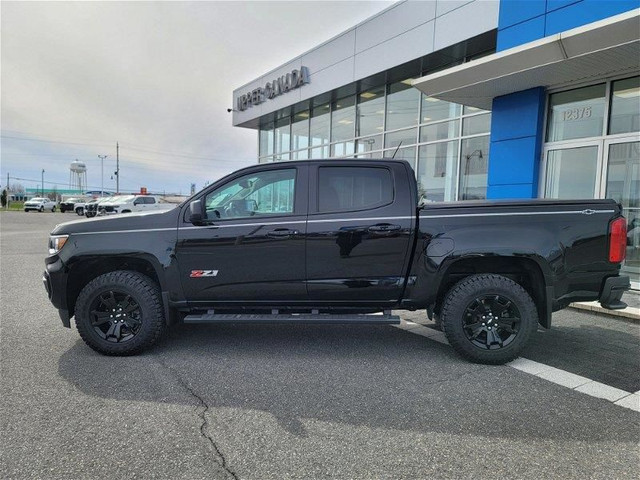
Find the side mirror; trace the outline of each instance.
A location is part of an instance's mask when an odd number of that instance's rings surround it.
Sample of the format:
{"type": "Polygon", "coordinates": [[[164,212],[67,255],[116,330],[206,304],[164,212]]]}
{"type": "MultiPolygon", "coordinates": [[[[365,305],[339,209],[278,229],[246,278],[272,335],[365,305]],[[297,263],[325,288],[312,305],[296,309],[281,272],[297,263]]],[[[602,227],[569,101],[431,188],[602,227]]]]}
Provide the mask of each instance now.
{"type": "Polygon", "coordinates": [[[202,224],[204,218],[202,204],[202,200],[194,200],[189,206],[190,213],[189,216],[189,222],[195,225],[202,224]]]}

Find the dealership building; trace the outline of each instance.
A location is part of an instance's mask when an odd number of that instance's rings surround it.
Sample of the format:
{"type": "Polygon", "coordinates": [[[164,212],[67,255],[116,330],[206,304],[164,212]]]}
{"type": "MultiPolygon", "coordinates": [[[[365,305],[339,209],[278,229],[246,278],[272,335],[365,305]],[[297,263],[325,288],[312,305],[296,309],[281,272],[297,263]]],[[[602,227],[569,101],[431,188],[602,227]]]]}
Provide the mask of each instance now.
{"type": "Polygon", "coordinates": [[[411,0],[399,2],[269,72],[256,72],[257,79],[233,91],[233,125],[257,130],[257,160],[264,163],[315,158],[377,158],[385,156],[405,159],[414,167],[423,201],[432,202],[478,199],[553,198],[612,198],[623,204],[629,224],[627,259],[624,269],[630,274],[634,287],[639,289],[640,265],[640,0],[411,0]]]}

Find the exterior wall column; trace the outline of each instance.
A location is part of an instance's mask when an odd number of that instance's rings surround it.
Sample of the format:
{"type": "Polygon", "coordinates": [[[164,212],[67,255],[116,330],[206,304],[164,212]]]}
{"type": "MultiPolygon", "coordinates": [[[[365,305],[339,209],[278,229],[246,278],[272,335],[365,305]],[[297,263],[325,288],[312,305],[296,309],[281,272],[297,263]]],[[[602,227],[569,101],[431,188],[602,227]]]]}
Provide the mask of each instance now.
{"type": "Polygon", "coordinates": [[[535,88],[495,98],[492,107],[492,121],[490,141],[490,155],[489,160],[487,198],[492,199],[519,198],[537,198],[539,170],[544,127],[545,90],[542,86],[535,88]]]}

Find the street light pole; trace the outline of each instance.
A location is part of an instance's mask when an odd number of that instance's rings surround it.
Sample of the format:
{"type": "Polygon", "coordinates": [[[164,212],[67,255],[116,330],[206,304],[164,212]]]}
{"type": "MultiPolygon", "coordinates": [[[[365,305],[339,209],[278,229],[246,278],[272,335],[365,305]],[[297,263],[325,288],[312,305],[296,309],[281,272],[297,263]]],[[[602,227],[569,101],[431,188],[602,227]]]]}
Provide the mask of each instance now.
{"type": "Polygon", "coordinates": [[[46,170],[42,169],[41,176],[41,194],[43,198],[44,196],[44,175],[45,171],[46,170]]]}
{"type": "Polygon", "coordinates": [[[104,159],[108,157],[107,155],[98,155],[98,156],[101,160],[101,197],[105,196],[104,195],[104,164],[103,166],[104,159]]]}

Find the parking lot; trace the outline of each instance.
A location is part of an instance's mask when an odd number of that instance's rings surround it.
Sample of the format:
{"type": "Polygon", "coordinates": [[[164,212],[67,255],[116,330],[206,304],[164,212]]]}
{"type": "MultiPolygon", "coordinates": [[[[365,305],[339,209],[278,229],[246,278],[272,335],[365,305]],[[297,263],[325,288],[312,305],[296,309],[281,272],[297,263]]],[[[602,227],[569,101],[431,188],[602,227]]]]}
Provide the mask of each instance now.
{"type": "Polygon", "coordinates": [[[422,314],[401,312],[405,319],[427,326],[308,326],[194,325],[173,327],[150,352],[132,358],[107,358],[86,347],[74,329],[64,329],[41,284],[48,233],[57,222],[78,220],[74,214],[2,212],[0,218],[1,343],[1,478],[33,478],[308,479],[537,478],[637,478],[639,471],[640,412],[557,382],[551,373],[527,372],[527,365],[541,365],[572,375],[631,394],[640,390],[640,324],[571,309],[554,314],[554,330],[539,333],[522,357],[532,363],[495,367],[471,364],[459,358],[433,331],[422,314]]]}

